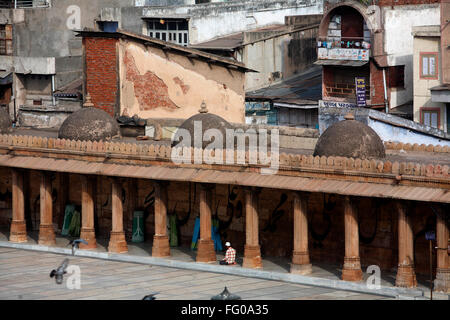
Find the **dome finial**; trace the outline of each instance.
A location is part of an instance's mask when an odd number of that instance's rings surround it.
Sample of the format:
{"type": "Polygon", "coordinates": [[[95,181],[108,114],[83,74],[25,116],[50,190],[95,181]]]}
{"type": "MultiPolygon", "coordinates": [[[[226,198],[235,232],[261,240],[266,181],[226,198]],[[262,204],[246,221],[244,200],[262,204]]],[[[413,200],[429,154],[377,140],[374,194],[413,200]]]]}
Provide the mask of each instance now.
{"type": "Polygon", "coordinates": [[[344,117],[345,120],[355,120],[355,118],[353,114],[351,113],[347,113],[344,117]]]}
{"type": "Polygon", "coordinates": [[[199,108],[199,113],[208,113],[208,110],[205,102],[203,99],[201,106],[200,110],[199,108]]]}
{"type": "Polygon", "coordinates": [[[91,100],[91,97],[89,93],[87,93],[85,103],[83,105],[84,108],[93,107],[94,107],[94,105],[91,100]]]}

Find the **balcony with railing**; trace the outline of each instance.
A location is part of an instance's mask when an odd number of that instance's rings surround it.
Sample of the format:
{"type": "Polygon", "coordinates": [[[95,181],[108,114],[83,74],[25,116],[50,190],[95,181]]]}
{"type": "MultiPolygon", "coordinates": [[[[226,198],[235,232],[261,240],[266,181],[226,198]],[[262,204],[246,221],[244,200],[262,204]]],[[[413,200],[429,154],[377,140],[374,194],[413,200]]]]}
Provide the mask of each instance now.
{"type": "Polygon", "coordinates": [[[319,37],[317,41],[317,51],[318,59],[332,60],[357,61],[369,61],[371,50],[371,46],[370,39],[363,37],[319,37]]]}
{"type": "Polygon", "coordinates": [[[37,8],[45,8],[50,7],[50,1],[48,0],[0,0],[0,9],[16,9],[37,8]]]}

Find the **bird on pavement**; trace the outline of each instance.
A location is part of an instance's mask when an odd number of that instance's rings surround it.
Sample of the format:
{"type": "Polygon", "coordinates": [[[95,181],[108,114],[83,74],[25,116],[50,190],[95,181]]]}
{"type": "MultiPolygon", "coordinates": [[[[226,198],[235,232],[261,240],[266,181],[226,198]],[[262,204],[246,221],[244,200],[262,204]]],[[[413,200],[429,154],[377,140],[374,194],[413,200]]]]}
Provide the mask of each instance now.
{"type": "Polygon", "coordinates": [[[156,297],[155,297],[159,292],[155,293],[153,293],[145,296],[142,300],[156,300],[156,297]]]}
{"type": "Polygon", "coordinates": [[[75,252],[76,251],[74,250],[79,248],[79,244],[82,243],[86,245],[89,243],[85,240],[80,238],[81,239],[71,240],[68,245],[71,245],[72,247],[72,254],[73,256],[75,252]]]}
{"type": "Polygon", "coordinates": [[[66,272],[66,269],[68,265],[69,261],[70,260],[66,258],[58,268],[51,271],[50,276],[52,279],[54,276],[57,284],[62,284],[63,280],[63,275],[68,272],[66,272]]]}

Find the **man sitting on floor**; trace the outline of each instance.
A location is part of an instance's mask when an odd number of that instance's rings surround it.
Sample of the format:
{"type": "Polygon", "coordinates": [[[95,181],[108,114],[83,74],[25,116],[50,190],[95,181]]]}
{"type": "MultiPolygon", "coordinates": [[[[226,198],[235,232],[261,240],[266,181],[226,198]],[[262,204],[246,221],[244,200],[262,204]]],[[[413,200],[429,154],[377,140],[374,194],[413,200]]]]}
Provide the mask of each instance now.
{"type": "Polygon", "coordinates": [[[226,242],[225,245],[227,248],[225,256],[225,258],[220,261],[220,264],[223,265],[232,265],[236,264],[235,259],[236,254],[236,250],[232,248],[230,242],[226,242]]]}

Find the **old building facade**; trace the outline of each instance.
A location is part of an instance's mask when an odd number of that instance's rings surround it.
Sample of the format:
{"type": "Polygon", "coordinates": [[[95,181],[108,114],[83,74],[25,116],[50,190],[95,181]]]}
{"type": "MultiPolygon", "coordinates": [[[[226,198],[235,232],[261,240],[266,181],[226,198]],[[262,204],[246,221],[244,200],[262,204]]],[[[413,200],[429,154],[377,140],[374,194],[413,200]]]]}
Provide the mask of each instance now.
{"type": "Polygon", "coordinates": [[[317,63],[323,65],[323,99],[325,106],[341,104],[349,106],[357,106],[355,78],[364,78],[361,83],[360,105],[381,110],[390,113],[399,113],[406,118],[413,116],[410,111],[400,112],[398,108],[411,109],[413,97],[413,44],[412,27],[438,24],[440,20],[440,6],[437,1],[431,0],[418,3],[400,2],[391,3],[380,1],[372,5],[365,5],[355,1],[332,2],[328,4],[319,30],[318,47],[318,59],[317,63]]]}
{"type": "Polygon", "coordinates": [[[82,31],[85,62],[84,91],[90,94],[94,106],[104,110],[114,117],[124,116],[128,117],[137,116],[144,119],[167,118],[185,119],[197,113],[203,102],[209,110],[231,122],[244,123],[244,89],[245,71],[251,71],[242,64],[216,56],[144,36],[124,31],[110,33],[82,31]]]}

